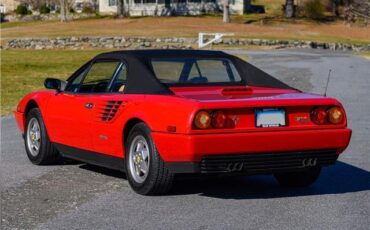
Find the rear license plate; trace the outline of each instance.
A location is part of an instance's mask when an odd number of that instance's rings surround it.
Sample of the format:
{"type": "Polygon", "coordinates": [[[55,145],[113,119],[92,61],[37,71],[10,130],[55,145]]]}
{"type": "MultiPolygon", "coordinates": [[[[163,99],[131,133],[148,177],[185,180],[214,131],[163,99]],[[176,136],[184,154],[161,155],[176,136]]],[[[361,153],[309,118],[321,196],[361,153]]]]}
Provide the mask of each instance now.
{"type": "Polygon", "coordinates": [[[286,124],[286,117],[285,110],[283,109],[259,109],[255,111],[256,117],[256,127],[278,127],[285,126],[286,124]]]}

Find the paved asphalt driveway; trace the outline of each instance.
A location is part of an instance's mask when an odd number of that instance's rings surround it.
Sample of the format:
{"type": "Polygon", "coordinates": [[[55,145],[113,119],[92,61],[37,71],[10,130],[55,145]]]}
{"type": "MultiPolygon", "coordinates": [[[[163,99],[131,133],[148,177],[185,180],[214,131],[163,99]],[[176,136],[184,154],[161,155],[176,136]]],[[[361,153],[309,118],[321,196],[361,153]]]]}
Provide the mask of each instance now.
{"type": "Polygon", "coordinates": [[[333,69],[327,95],[338,98],[348,111],[349,125],[354,131],[351,143],[349,147],[334,166],[324,169],[320,178],[314,186],[304,189],[289,189],[280,187],[272,176],[260,176],[206,180],[202,179],[182,179],[177,181],[171,195],[156,197],[146,197],[135,194],[129,187],[127,181],[121,173],[97,167],[70,162],[64,165],[38,167],[29,163],[25,153],[22,139],[17,129],[13,117],[2,118],[1,155],[1,211],[2,228],[39,229],[337,229],[370,229],[370,61],[360,57],[340,53],[305,51],[297,51],[245,52],[252,56],[251,61],[261,68],[296,87],[310,92],[323,93],[329,69],[333,69]]]}

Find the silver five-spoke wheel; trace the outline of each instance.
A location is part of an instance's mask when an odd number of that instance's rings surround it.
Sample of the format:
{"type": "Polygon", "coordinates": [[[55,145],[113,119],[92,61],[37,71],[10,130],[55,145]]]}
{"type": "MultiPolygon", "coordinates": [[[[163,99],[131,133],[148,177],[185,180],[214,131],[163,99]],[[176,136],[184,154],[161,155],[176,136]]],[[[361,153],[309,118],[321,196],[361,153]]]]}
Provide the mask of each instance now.
{"type": "Polygon", "coordinates": [[[151,130],[145,123],[141,122],[134,125],[130,130],[125,143],[125,169],[130,186],[139,194],[146,195],[153,195],[162,194],[166,192],[170,189],[174,176],[166,167],[164,162],[158,152],[151,136],[151,130]]]}
{"type": "Polygon", "coordinates": [[[28,149],[32,156],[36,157],[39,153],[41,142],[41,134],[40,125],[37,119],[36,118],[32,118],[29,122],[28,124],[27,131],[27,145],[28,149]]]}
{"type": "Polygon", "coordinates": [[[129,151],[129,169],[134,180],[138,183],[143,183],[147,177],[149,172],[150,160],[149,147],[147,142],[145,138],[144,137],[139,135],[135,137],[131,143],[131,145],[129,151]]]}

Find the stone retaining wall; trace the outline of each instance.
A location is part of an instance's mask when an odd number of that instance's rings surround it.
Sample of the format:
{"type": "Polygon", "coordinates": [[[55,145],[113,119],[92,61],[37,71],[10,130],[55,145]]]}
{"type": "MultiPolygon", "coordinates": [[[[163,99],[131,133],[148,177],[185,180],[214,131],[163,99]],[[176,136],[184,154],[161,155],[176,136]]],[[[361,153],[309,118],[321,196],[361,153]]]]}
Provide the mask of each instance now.
{"type": "MultiPolygon", "coordinates": [[[[40,21],[38,20],[45,21],[56,21],[60,20],[60,14],[36,14],[28,15],[20,16],[22,15],[17,15],[13,13],[14,14],[8,14],[4,16],[4,21],[10,22],[21,21],[40,21]]],[[[96,16],[95,14],[75,13],[73,14],[69,14],[66,16],[68,21],[69,20],[86,19],[95,17],[96,16]]]]}
{"type": "MultiPolygon", "coordinates": [[[[151,38],[129,37],[59,37],[55,38],[29,38],[13,39],[3,42],[3,46],[0,48],[9,49],[13,49],[17,48],[26,49],[63,49],[67,48],[72,49],[99,48],[119,49],[134,48],[177,48],[188,49],[197,47],[197,38],[151,38]]],[[[234,47],[251,45],[260,46],[270,46],[274,48],[302,48],[325,49],[347,51],[370,51],[370,44],[359,45],[340,43],[321,42],[309,41],[268,40],[264,39],[247,39],[225,38],[212,46],[234,47]]]]}

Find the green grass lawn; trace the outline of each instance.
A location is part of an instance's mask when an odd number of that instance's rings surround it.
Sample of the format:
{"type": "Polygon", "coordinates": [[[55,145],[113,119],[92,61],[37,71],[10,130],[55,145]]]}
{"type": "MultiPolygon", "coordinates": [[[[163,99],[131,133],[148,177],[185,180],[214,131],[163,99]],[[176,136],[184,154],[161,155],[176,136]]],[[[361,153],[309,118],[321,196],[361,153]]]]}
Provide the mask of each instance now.
{"type": "Polygon", "coordinates": [[[97,54],[103,52],[102,50],[49,50],[1,50],[1,115],[9,115],[15,108],[21,98],[28,93],[39,89],[43,89],[43,82],[46,77],[54,77],[62,79],[67,79],[77,68],[97,54]]]}

